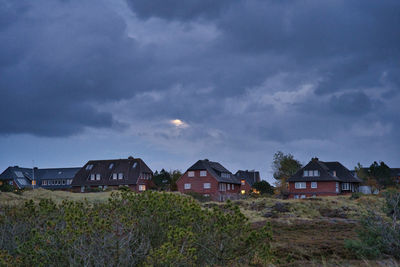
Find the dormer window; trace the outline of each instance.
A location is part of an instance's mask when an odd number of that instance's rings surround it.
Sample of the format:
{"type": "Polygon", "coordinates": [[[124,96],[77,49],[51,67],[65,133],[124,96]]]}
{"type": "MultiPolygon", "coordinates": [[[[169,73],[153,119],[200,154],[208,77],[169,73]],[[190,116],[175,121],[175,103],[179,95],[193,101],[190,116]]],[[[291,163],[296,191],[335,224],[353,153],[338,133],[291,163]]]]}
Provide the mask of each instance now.
{"type": "Polygon", "coordinates": [[[221,173],[221,177],[224,178],[230,178],[230,174],[228,173],[221,173]]]}
{"type": "Polygon", "coordinates": [[[316,177],[320,176],[320,172],[317,170],[304,170],[303,172],[303,176],[306,177],[316,177]]]}
{"type": "Polygon", "coordinates": [[[333,176],[336,177],[337,175],[336,176],[336,171],[334,170],[333,172],[333,176]]]}
{"type": "Polygon", "coordinates": [[[90,170],[94,167],[92,166],[94,165],[90,164],[86,166],[86,170],[90,170]]]}
{"type": "Polygon", "coordinates": [[[123,179],[123,173],[118,173],[118,179],[123,179]]]}
{"type": "Polygon", "coordinates": [[[100,174],[96,174],[96,180],[100,180],[101,176],[100,174]]]}
{"type": "Polygon", "coordinates": [[[109,166],[110,171],[114,166],[114,163],[111,163],[109,166]]]}
{"type": "Polygon", "coordinates": [[[90,180],[93,181],[95,180],[95,174],[90,174],[90,180]]]}
{"type": "Polygon", "coordinates": [[[117,173],[113,173],[112,175],[112,179],[115,180],[117,180],[117,173]]]}

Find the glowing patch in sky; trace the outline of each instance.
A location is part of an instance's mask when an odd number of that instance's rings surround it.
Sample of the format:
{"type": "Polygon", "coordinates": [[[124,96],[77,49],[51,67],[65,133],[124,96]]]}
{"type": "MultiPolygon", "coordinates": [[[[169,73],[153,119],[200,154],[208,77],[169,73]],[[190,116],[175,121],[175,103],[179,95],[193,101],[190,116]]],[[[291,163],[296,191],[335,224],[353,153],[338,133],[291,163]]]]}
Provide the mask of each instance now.
{"type": "Polygon", "coordinates": [[[172,120],[169,122],[177,127],[183,128],[187,127],[187,124],[181,120],[179,119],[176,119],[172,120]]]}

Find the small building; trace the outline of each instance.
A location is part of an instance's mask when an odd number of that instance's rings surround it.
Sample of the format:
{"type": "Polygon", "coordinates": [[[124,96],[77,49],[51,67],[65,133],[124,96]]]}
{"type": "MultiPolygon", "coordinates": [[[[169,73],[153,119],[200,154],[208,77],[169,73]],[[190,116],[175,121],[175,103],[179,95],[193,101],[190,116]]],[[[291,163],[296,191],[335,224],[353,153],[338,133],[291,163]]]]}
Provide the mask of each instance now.
{"type": "Polygon", "coordinates": [[[34,189],[38,188],[66,190],[71,188],[71,184],[74,177],[80,168],[24,168],[18,166],[8,167],[0,176],[0,183],[8,183],[18,189],[34,189]]]}
{"type": "Polygon", "coordinates": [[[108,188],[115,189],[122,186],[128,187],[132,190],[138,192],[144,191],[155,185],[152,180],[153,174],[152,170],[148,167],[142,159],[130,157],[126,159],[96,160],[89,160],[76,174],[72,183],[73,192],[86,192],[92,189],[99,189],[104,190],[108,188]]]}
{"type": "Polygon", "coordinates": [[[242,170],[238,170],[235,175],[238,180],[239,180],[241,184],[240,193],[243,194],[248,194],[252,192],[255,192],[253,188],[253,185],[258,182],[260,182],[260,173],[257,171],[251,170],[253,171],[245,170],[247,171],[242,170]]]}
{"type": "Polygon", "coordinates": [[[312,160],[305,166],[299,170],[287,180],[289,193],[289,198],[302,198],[320,196],[333,196],[342,194],[346,194],[358,191],[359,186],[362,181],[358,178],[354,177],[350,171],[339,162],[325,162],[321,161],[317,158],[312,158],[312,160]]]}
{"type": "Polygon", "coordinates": [[[219,163],[210,161],[207,159],[199,160],[193,165],[178,179],[177,183],[178,191],[184,193],[194,192],[210,198],[211,200],[218,201],[224,201],[228,199],[234,199],[238,198],[241,184],[239,180],[228,170],[219,163]]]}

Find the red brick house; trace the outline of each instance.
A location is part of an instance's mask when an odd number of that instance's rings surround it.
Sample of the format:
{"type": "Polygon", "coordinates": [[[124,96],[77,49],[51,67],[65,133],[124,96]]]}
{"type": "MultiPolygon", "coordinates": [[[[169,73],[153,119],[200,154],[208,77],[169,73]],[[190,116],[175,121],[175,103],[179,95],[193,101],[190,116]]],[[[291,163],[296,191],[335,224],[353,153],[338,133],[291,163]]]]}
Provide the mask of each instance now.
{"type": "Polygon", "coordinates": [[[178,179],[177,183],[178,191],[182,193],[196,192],[210,198],[211,200],[218,201],[223,201],[227,199],[234,199],[238,198],[241,184],[239,180],[228,170],[219,163],[210,161],[207,159],[203,160],[199,160],[192,166],[178,179]]]}
{"type": "Polygon", "coordinates": [[[313,158],[306,166],[302,168],[287,180],[289,193],[289,198],[302,198],[320,196],[333,196],[342,194],[346,194],[354,192],[358,192],[358,187],[362,181],[358,178],[354,177],[350,171],[339,162],[325,162],[321,161],[317,158],[313,158]]]}
{"type": "Polygon", "coordinates": [[[155,185],[152,180],[153,174],[152,170],[146,165],[142,159],[130,157],[127,159],[101,160],[92,160],[87,162],[76,174],[72,183],[72,189],[76,192],[81,192],[90,191],[90,189],[98,188],[104,190],[108,188],[117,188],[121,186],[127,186],[132,190],[138,192],[144,191],[155,185]]]}
{"type": "Polygon", "coordinates": [[[245,170],[247,171],[239,170],[238,170],[235,175],[238,180],[239,180],[241,184],[240,191],[241,194],[248,194],[254,191],[253,190],[252,186],[253,188],[254,183],[259,182],[260,182],[260,175],[258,171],[251,171],[245,170]]]}

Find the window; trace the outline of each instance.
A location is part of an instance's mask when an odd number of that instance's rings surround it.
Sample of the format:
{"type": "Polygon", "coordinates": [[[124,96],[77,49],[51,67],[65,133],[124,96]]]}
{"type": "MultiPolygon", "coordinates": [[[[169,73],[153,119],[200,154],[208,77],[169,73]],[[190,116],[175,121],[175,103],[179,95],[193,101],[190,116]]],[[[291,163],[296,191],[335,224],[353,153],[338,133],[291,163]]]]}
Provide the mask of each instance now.
{"type": "Polygon", "coordinates": [[[195,175],[194,171],[189,171],[188,173],[188,177],[194,177],[194,173],[195,175]]]}
{"type": "Polygon", "coordinates": [[[336,176],[336,171],[334,169],[333,174],[333,176],[337,177],[336,176]]]}
{"type": "Polygon", "coordinates": [[[90,180],[95,180],[95,174],[90,174],[90,180]]]}
{"type": "Polygon", "coordinates": [[[305,177],[309,176],[309,174],[308,170],[304,170],[303,175],[305,177]]]}
{"type": "Polygon", "coordinates": [[[305,189],[306,187],[306,182],[296,182],[295,185],[295,189],[305,189]]]}
{"type": "Polygon", "coordinates": [[[190,183],[186,183],[185,185],[184,183],[184,189],[189,190],[187,189],[191,189],[191,184],[190,183]]]}
{"type": "Polygon", "coordinates": [[[227,185],[227,190],[230,190],[230,184],[227,185]]]}
{"type": "Polygon", "coordinates": [[[305,195],[301,195],[300,197],[301,199],[305,199],[307,197],[305,195]]]}
{"type": "Polygon", "coordinates": [[[221,173],[221,177],[224,178],[230,178],[230,174],[228,173],[221,173]]]}
{"type": "Polygon", "coordinates": [[[202,177],[207,176],[207,171],[200,171],[200,176],[202,177]]]}
{"type": "Polygon", "coordinates": [[[94,165],[90,164],[86,166],[86,170],[90,170],[94,167],[92,166],[94,165]]]}
{"type": "Polygon", "coordinates": [[[317,182],[311,182],[311,188],[317,188],[317,182]]]}
{"type": "Polygon", "coordinates": [[[339,193],[339,184],[340,183],[336,182],[336,192],[339,193]]]}
{"type": "Polygon", "coordinates": [[[96,180],[100,180],[101,176],[100,174],[96,174],[96,180]]]}
{"type": "Polygon", "coordinates": [[[232,190],[234,190],[234,184],[232,184],[232,190]]]}
{"type": "Polygon", "coordinates": [[[219,186],[219,191],[226,191],[226,184],[224,183],[220,183],[219,186]]]}
{"type": "Polygon", "coordinates": [[[66,180],[62,180],[62,185],[65,185],[66,184],[66,180]]]}
{"type": "Polygon", "coordinates": [[[314,175],[312,176],[316,177],[319,177],[320,175],[318,170],[314,170],[313,173],[314,171],[314,175]]]}
{"type": "Polygon", "coordinates": [[[294,195],[294,199],[299,199],[299,195],[294,195]]]}
{"type": "Polygon", "coordinates": [[[132,168],[136,168],[137,164],[137,162],[134,162],[132,166],[132,168]]]}
{"type": "Polygon", "coordinates": [[[211,188],[211,184],[209,183],[204,183],[203,186],[204,189],[210,189],[211,188]]]}
{"type": "Polygon", "coordinates": [[[85,190],[85,186],[81,186],[81,192],[83,193],[85,190]]]}
{"type": "Polygon", "coordinates": [[[123,179],[123,173],[118,173],[118,179],[123,179]]]}
{"type": "Polygon", "coordinates": [[[146,189],[146,185],[139,185],[139,191],[145,191],[146,189]]]}
{"type": "Polygon", "coordinates": [[[350,190],[350,184],[348,183],[342,183],[342,190],[350,190]]]}
{"type": "Polygon", "coordinates": [[[115,180],[117,179],[117,173],[113,173],[112,175],[112,179],[115,180]]]}
{"type": "Polygon", "coordinates": [[[110,171],[114,166],[114,163],[111,163],[109,166],[110,171]]]}
{"type": "Polygon", "coordinates": [[[72,179],[68,179],[67,181],[67,185],[70,185],[72,183],[72,179]]]}
{"type": "Polygon", "coordinates": [[[42,183],[42,185],[47,185],[47,181],[45,179],[42,183]]]}
{"type": "Polygon", "coordinates": [[[245,185],[245,180],[241,180],[241,185],[245,185]]]}
{"type": "Polygon", "coordinates": [[[247,192],[245,190],[241,190],[241,194],[243,195],[247,192]]]}

